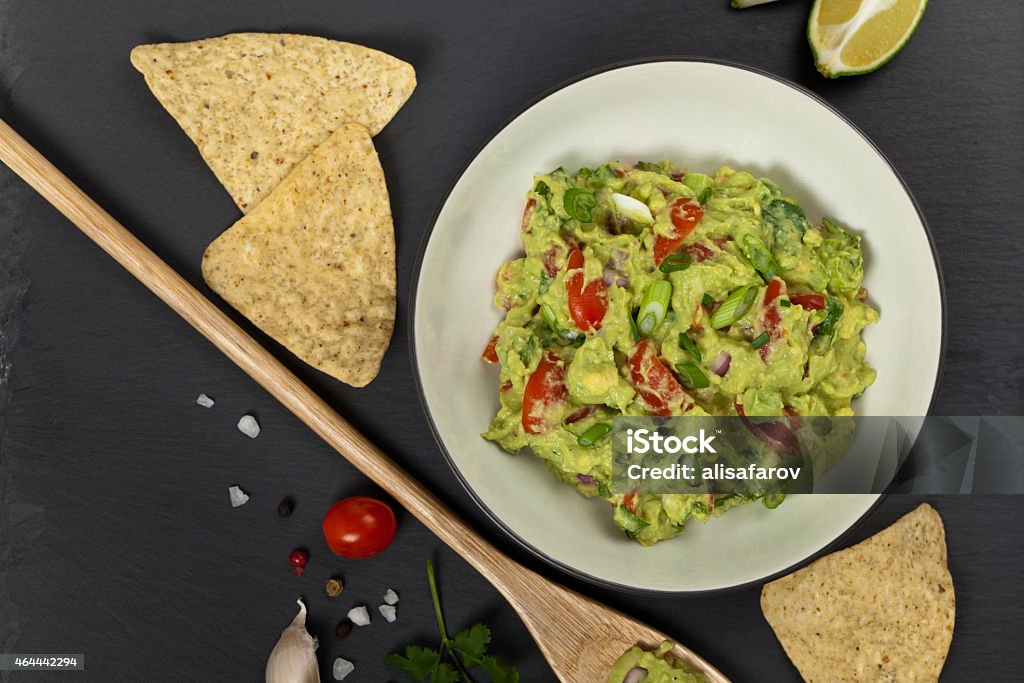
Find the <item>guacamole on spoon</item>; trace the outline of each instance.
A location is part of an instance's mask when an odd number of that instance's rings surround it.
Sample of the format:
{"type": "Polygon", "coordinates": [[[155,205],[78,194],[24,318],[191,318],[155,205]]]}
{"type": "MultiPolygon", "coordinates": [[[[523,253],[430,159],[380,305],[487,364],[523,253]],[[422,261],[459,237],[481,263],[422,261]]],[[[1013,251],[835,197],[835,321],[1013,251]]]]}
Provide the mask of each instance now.
{"type": "MultiPolygon", "coordinates": [[[[498,271],[494,300],[505,316],[483,353],[484,359],[501,367],[497,385],[501,407],[484,436],[513,453],[529,447],[557,477],[585,495],[609,501],[616,525],[645,546],[680,533],[689,518],[704,520],[757,497],[722,494],[611,494],[611,419],[619,415],[697,415],[812,416],[853,415],[851,404],[875,379],[860,332],[879,316],[865,301],[861,239],[828,218],[813,226],[799,205],[770,180],[723,167],[714,176],[685,172],[668,163],[612,163],[572,174],[561,168],[535,178],[522,219],[521,236],[526,255],[504,263],[498,271]]],[[[766,505],[777,506],[780,497],[773,495],[766,505]]]]}

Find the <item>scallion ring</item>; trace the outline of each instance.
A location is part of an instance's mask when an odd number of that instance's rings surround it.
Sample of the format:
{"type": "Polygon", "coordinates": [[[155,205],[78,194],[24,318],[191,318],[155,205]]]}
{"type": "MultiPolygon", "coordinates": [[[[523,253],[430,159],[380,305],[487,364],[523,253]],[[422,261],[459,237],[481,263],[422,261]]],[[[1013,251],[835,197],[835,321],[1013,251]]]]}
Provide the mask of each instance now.
{"type": "Polygon", "coordinates": [[[710,383],[708,378],[699,367],[692,363],[685,363],[676,366],[677,371],[684,386],[690,389],[700,389],[709,387],[710,383]]]}
{"type": "Polygon", "coordinates": [[[637,328],[640,334],[645,337],[651,335],[665,319],[669,308],[672,291],[672,286],[667,280],[661,280],[650,285],[644,293],[636,320],[637,328]]]}
{"type": "Polygon", "coordinates": [[[721,329],[729,326],[736,322],[747,312],[757,295],[758,290],[755,285],[746,285],[735,290],[729,294],[712,316],[710,322],[712,328],[721,329]]]}
{"type": "Polygon", "coordinates": [[[751,342],[752,349],[759,349],[770,341],[770,336],[768,332],[763,332],[751,342]]]}
{"type": "Polygon", "coordinates": [[[559,333],[563,331],[551,306],[547,304],[543,304],[541,307],[541,315],[544,320],[551,329],[553,331],[559,333]]]}
{"type": "Polygon", "coordinates": [[[681,332],[679,335],[679,345],[683,350],[687,351],[696,362],[701,362],[702,358],[700,351],[697,347],[693,340],[690,339],[686,334],[681,332]]]}
{"type": "Polygon", "coordinates": [[[687,269],[691,265],[692,260],[688,253],[677,253],[668,255],[659,266],[660,271],[667,274],[687,269]]]}
{"type": "Polygon", "coordinates": [[[590,427],[577,437],[578,444],[583,447],[592,447],[612,430],[612,425],[605,423],[597,423],[590,427]]]}

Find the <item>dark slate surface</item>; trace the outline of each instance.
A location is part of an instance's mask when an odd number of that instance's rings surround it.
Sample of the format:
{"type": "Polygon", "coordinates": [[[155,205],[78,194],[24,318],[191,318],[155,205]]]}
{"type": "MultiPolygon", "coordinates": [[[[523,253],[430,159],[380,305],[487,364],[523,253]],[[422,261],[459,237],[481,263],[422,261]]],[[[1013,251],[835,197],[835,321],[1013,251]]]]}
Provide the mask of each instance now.
{"type": "MultiPolygon", "coordinates": [[[[400,318],[381,376],[365,390],[349,389],[284,358],[337,408],[500,546],[548,575],[557,576],[504,538],[460,489],[432,441],[415,392],[407,347],[407,296],[416,248],[441,195],[473,151],[535,95],[580,73],[614,61],[666,54],[689,54],[744,62],[799,82],[833,102],[877,142],[904,176],[927,214],[946,272],[949,329],[944,380],[935,408],[942,414],[1021,414],[1024,401],[1022,274],[1024,55],[1020,45],[1024,8],[995,0],[932,3],[914,40],[892,64],[872,76],[830,82],[816,75],[803,35],[807,3],[792,0],[746,12],[729,11],[726,0],[627,4],[424,2],[100,2],[1,0],[0,22],[5,115],[25,136],[187,278],[199,284],[199,256],[207,243],[237,217],[234,205],[128,63],[129,48],[140,42],[192,39],[241,30],[308,32],[370,45],[414,63],[421,83],[412,100],[376,141],[391,187],[399,250],[400,318]]],[[[394,681],[381,658],[401,645],[435,640],[423,569],[426,557],[438,559],[450,623],[457,627],[482,618],[495,626],[497,651],[518,665],[526,682],[554,680],[515,615],[489,586],[405,513],[395,547],[372,561],[346,562],[328,555],[320,540],[319,517],[337,497],[375,489],[37,197],[4,180],[0,215],[3,238],[1,303],[9,307],[29,285],[2,338],[10,368],[0,480],[0,652],[85,652],[85,674],[35,674],[32,680],[261,680],[265,657],[292,616],[296,595],[308,596],[325,679],[334,656],[344,653],[359,664],[352,681],[394,681]],[[359,630],[346,641],[335,640],[332,624],[354,603],[376,604],[389,585],[402,593],[399,622],[359,630]],[[286,556],[297,545],[311,549],[310,568],[300,580],[289,574],[286,556]],[[245,411],[257,415],[265,432],[254,442],[233,426],[245,411]],[[333,603],[321,594],[325,578],[343,573],[349,588],[333,603]],[[246,507],[230,510],[225,488],[237,482],[253,495],[246,507]],[[292,519],[278,519],[274,508],[285,493],[299,501],[292,519]],[[212,411],[193,404],[200,391],[218,400],[212,411]]],[[[1024,628],[1022,498],[941,497],[931,499],[946,521],[958,600],[957,630],[946,671],[946,680],[1016,680],[1024,662],[1017,639],[1024,628]]],[[[655,624],[701,652],[737,681],[784,681],[798,678],[759,613],[757,589],[698,599],[637,598],[568,583],[655,624]]],[[[850,540],[862,539],[916,506],[917,498],[891,495],[850,540]]]]}

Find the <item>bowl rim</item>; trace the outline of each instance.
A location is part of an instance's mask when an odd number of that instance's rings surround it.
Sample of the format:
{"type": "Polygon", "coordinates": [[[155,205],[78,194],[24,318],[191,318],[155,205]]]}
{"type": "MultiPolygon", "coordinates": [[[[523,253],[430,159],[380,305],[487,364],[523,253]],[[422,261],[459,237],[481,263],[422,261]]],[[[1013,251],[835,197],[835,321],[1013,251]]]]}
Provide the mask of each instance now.
{"type": "Polygon", "coordinates": [[[617,61],[580,73],[542,91],[529,100],[490,134],[469,156],[452,179],[433,212],[426,230],[421,237],[413,268],[407,317],[409,330],[408,343],[414,381],[421,406],[435,441],[457,481],[485,515],[510,538],[534,557],[576,579],[602,588],[639,596],[680,597],[709,597],[758,586],[789,574],[834,550],[850,537],[877,509],[888,494],[879,494],[867,510],[835,538],[814,552],[783,569],[760,578],[717,588],[697,590],[666,590],[633,586],[595,576],[552,557],[536,547],[505,524],[480,497],[464,477],[442,438],[427,404],[416,348],[416,305],[421,269],[426,251],[440,215],[454,189],[472,163],[497,136],[530,109],[552,95],[572,85],[603,73],[636,66],[658,63],[707,63],[743,71],[767,78],[790,88],[819,104],[853,130],[878,156],[894,175],[918,216],[927,238],[936,272],[939,290],[941,326],[938,366],[926,415],[932,414],[944,374],[947,343],[947,300],[944,274],[933,234],[924,213],[903,177],[877,144],[847,116],[822,96],[795,82],[759,68],[733,61],[699,56],[679,55],[662,55],[617,61]]]}

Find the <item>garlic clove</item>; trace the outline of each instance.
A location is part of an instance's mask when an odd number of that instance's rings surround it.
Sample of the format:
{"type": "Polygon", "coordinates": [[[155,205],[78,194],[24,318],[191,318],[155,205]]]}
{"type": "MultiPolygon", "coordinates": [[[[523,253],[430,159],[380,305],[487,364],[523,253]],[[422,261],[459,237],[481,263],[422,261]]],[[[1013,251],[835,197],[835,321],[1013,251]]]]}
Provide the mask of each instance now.
{"type": "Polygon", "coordinates": [[[315,653],[314,640],[305,628],[307,611],[302,599],[298,599],[299,611],[289,626],[284,629],[267,662],[265,677],[266,683],[320,683],[319,669],[315,653]]]}

